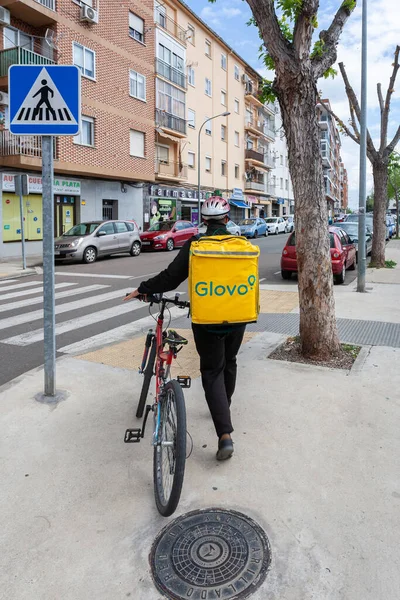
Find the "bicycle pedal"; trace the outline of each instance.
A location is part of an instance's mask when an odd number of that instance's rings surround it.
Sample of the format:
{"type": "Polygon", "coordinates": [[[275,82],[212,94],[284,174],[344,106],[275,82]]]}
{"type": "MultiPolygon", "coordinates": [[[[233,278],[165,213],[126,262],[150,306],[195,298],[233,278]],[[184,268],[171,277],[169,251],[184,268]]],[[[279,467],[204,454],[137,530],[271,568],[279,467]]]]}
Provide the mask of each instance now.
{"type": "Polygon", "coordinates": [[[141,441],[142,435],[142,431],[139,427],[134,429],[127,429],[125,433],[124,442],[127,443],[138,443],[141,441]]]}
{"type": "Polygon", "coordinates": [[[178,382],[182,388],[190,388],[191,386],[191,377],[189,376],[178,376],[177,379],[178,382]]]}

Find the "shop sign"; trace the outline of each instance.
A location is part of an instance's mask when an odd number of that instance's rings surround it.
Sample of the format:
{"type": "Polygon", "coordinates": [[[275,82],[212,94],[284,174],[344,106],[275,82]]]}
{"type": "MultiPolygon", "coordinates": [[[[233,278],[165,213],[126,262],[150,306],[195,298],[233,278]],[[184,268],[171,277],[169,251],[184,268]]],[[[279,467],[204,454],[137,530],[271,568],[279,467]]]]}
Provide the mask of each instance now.
{"type": "Polygon", "coordinates": [[[283,205],[285,202],[286,201],[282,198],[277,198],[276,202],[278,203],[276,204],[283,205]]]}
{"type": "Polygon", "coordinates": [[[161,221],[174,220],[178,219],[177,218],[176,200],[172,199],[152,199],[150,205],[150,227],[161,221]]]}
{"type": "Polygon", "coordinates": [[[259,201],[258,200],[256,196],[249,195],[246,195],[247,202],[251,204],[255,204],[259,201]]]}
{"type": "MultiPolygon", "coordinates": [[[[167,198],[192,200],[193,201],[198,199],[198,194],[197,190],[194,190],[182,188],[171,188],[155,186],[151,185],[149,189],[150,196],[161,198],[162,197],[167,198]]],[[[201,192],[201,199],[207,198],[210,194],[205,192],[201,192]]]]}
{"type": "MultiPolygon", "coordinates": [[[[81,191],[81,181],[70,180],[59,178],[54,178],[54,193],[57,194],[80,195],[81,191]]],[[[29,192],[40,194],[42,193],[42,179],[40,176],[28,175],[29,192]]],[[[15,190],[14,174],[8,174],[2,173],[2,187],[3,191],[14,192],[15,190]]]]}

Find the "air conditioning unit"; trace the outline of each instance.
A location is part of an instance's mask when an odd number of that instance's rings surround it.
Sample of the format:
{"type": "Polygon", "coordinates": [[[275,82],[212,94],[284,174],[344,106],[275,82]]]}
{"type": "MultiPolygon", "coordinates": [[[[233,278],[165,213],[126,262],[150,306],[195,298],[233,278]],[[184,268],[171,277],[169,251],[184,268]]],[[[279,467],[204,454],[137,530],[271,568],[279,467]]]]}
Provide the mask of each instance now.
{"type": "Polygon", "coordinates": [[[3,25],[10,25],[10,11],[7,9],[3,7],[0,7],[0,24],[3,25]]]}
{"type": "Polygon", "coordinates": [[[4,92],[0,92],[0,104],[4,105],[8,105],[8,94],[4,92]]]}
{"type": "Polygon", "coordinates": [[[247,83],[248,80],[248,76],[246,74],[242,74],[241,81],[242,79],[242,83],[247,83]]]}
{"type": "Polygon", "coordinates": [[[98,23],[98,13],[95,9],[85,4],[81,4],[80,20],[83,21],[91,23],[98,23]]]}

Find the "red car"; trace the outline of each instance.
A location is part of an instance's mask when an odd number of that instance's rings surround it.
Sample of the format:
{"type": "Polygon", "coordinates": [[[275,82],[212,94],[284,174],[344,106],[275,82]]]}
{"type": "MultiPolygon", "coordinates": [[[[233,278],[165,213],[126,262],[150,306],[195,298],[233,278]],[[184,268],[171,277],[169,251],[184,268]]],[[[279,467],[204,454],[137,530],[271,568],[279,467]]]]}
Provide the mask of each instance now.
{"type": "MultiPolygon", "coordinates": [[[[338,227],[329,227],[330,246],[330,250],[332,262],[332,270],[336,283],[340,284],[344,283],[346,269],[354,270],[356,265],[356,248],[355,243],[351,242],[346,232],[338,227]]],[[[292,273],[297,272],[297,264],[295,240],[295,231],[289,237],[286,245],[283,250],[281,260],[281,274],[283,279],[290,279],[292,273]]]]}
{"type": "Polygon", "coordinates": [[[158,222],[152,225],[149,230],[140,234],[142,246],[142,250],[148,250],[152,249],[157,250],[166,250],[171,251],[175,248],[183,246],[191,237],[198,234],[198,228],[188,221],[180,220],[178,221],[164,221],[158,222]]]}

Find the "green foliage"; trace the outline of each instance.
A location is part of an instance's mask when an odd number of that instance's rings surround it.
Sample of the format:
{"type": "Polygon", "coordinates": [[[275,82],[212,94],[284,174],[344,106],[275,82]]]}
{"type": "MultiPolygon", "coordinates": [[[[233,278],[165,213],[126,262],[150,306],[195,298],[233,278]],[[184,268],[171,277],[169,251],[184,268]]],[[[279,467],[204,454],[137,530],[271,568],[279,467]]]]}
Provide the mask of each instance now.
{"type": "Polygon", "coordinates": [[[371,194],[367,196],[366,203],[366,212],[373,212],[374,206],[374,195],[372,192],[371,194]]]}
{"type": "Polygon", "coordinates": [[[287,19],[294,21],[297,19],[301,12],[303,4],[303,0],[277,0],[277,8],[282,11],[283,16],[287,19]]]}
{"type": "Polygon", "coordinates": [[[338,72],[335,68],[331,67],[325,71],[323,75],[324,79],[328,79],[329,77],[333,79],[337,76],[338,72]]]}
{"type": "Polygon", "coordinates": [[[273,104],[276,100],[276,95],[273,89],[273,82],[263,79],[259,88],[259,98],[262,103],[268,103],[273,104]]]}
{"type": "Polygon", "coordinates": [[[391,200],[396,198],[396,195],[400,196],[400,154],[394,152],[390,157],[389,161],[388,170],[388,199],[391,200]]]}
{"type": "Polygon", "coordinates": [[[357,2],[357,0],[344,0],[342,4],[342,8],[346,8],[347,9],[351,12],[355,9],[357,2]]]}

